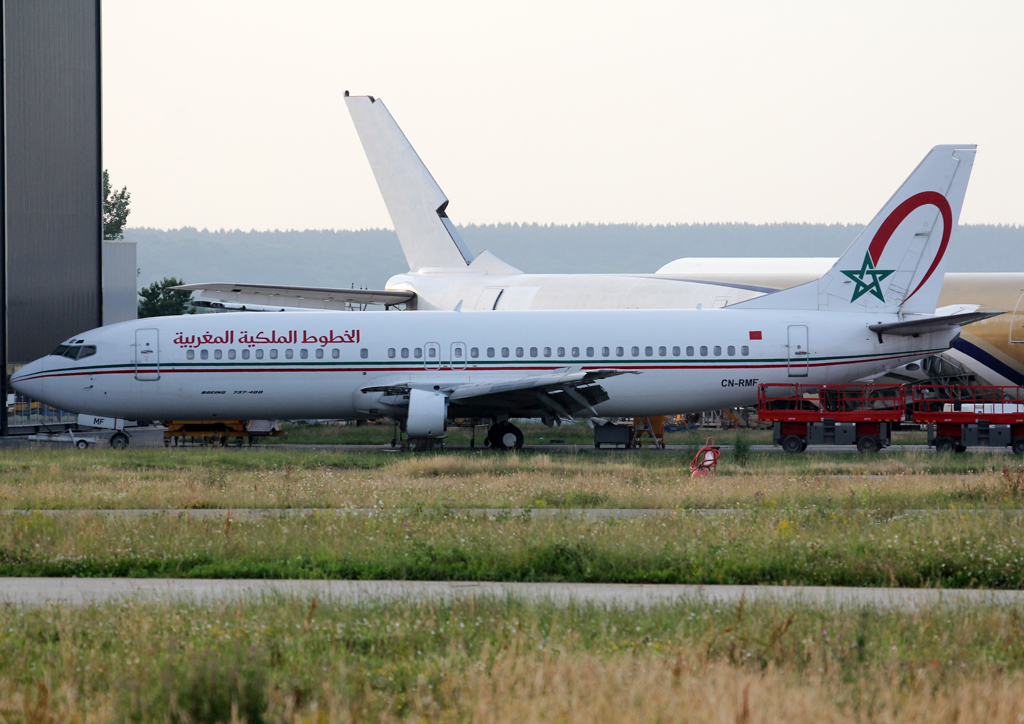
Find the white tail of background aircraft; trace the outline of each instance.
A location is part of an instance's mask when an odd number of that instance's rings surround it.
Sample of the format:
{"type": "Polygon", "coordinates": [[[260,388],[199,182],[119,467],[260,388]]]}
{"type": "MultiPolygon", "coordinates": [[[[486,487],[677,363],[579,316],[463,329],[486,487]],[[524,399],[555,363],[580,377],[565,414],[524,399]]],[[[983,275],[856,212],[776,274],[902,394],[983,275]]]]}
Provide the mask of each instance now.
{"type": "Polygon", "coordinates": [[[352,96],[345,90],[345,100],[411,270],[436,269],[464,270],[475,258],[445,213],[448,200],[382,101],[371,96],[352,96]]]}
{"type": "Polygon", "coordinates": [[[753,309],[803,309],[814,310],[930,314],[935,312],[945,273],[947,247],[959,217],[976,153],[975,145],[942,145],[934,147],[904,183],[831,268],[820,278],[812,282],[743,302],[735,306],[753,309]]]}

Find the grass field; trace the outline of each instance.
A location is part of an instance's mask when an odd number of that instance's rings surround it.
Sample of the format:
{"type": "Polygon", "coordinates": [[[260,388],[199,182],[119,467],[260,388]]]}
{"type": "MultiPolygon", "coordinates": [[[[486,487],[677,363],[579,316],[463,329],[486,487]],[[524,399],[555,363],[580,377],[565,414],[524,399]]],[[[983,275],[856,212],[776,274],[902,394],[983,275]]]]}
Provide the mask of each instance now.
{"type": "Polygon", "coordinates": [[[716,478],[690,479],[689,455],[663,451],[635,451],[627,453],[556,454],[472,452],[434,454],[358,453],[279,448],[230,450],[191,448],[116,451],[23,449],[5,450],[0,458],[0,509],[73,508],[208,508],[435,507],[508,507],[803,508],[817,506],[891,510],[925,508],[933,509],[1020,508],[1024,484],[1021,460],[1009,455],[976,454],[896,453],[879,456],[808,454],[794,457],[771,453],[724,453],[716,478]]]}
{"type": "MultiPolygon", "coordinates": [[[[266,439],[267,444],[388,444],[395,436],[394,426],[384,424],[369,424],[361,426],[326,423],[298,424],[285,422],[283,429],[287,433],[285,437],[266,439]]],[[[694,430],[666,432],[666,445],[702,445],[708,437],[714,437],[717,444],[730,445],[740,438],[750,445],[772,444],[772,429],[734,429],[730,430],[694,430]]],[[[551,429],[537,422],[516,423],[523,431],[526,445],[569,444],[589,447],[593,445],[593,430],[584,423],[566,424],[551,429]]],[[[909,431],[893,433],[893,443],[901,445],[927,445],[927,437],[924,432],[909,431]]],[[[472,435],[470,428],[451,426],[445,443],[454,446],[469,445],[472,435]]],[[[482,446],[486,433],[486,425],[476,428],[476,443],[482,446]]]]}
{"type": "Polygon", "coordinates": [[[299,597],[211,604],[129,602],[88,607],[0,607],[0,720],[7,722],[313,722],[404,721],[530,722],[659,721],[724,722],[1019,722],[1024,715],[1024,637],[1017,611],[991,608],[926,610],[915,614],[859,610],[831,610],[767,603],[722,607],[693,603],[636,610],[522,604],[513,600],[478,600],[449,604],[400,604],[345,606],[299,597]]]}
{"type": "Polygon", "coordinates": [[[1024,516],[1018,512],[917,514],[848,510],[838,506],[780,510],[769,506],[726,515],[683,514],[623,521],[588,522],[564,515],[544,520],[516,516],[468,517],[430,510],[399,513],[382,510],[372,515],[333,513],[252,520],[194,519],[158,514],[134,517],[87,514],[56,516],[34,513],[0,519],[0,575],[243,578],[307,578],[640,583],[775,584],[1024,589],[1022,550],[1024,516]]]}

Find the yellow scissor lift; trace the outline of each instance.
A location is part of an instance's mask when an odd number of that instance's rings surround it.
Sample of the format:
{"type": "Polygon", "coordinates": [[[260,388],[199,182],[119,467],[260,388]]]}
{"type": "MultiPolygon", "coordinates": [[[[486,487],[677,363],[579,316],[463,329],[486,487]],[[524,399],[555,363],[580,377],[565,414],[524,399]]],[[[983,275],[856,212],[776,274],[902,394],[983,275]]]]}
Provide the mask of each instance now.
{"type": "Polygon", "coordinates": [[[164,437],[165,447],[173,446],[184,445],[187,438],[191,438],[194,443],[198,437],[201,444],[226,446],[231,438],[235,438],[236,444],[240,446],[247,440],[250,446],[256,437],[277,437],[285,435],[277,422],[262,420],[225,420],[223,421],[168,421],[164,437]]]}

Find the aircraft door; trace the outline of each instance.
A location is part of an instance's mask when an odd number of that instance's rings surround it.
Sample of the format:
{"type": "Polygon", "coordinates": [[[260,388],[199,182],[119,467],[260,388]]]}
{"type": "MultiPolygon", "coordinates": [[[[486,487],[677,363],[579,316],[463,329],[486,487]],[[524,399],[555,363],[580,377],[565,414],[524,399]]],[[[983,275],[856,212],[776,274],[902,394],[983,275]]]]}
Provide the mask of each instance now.
{"type": "Polygon", "coordinates": [[[159,334],[157,329],[136,329],[135,338],[135,379],[142,381],[154,381],[160,379],[159,355],[159,334]]]}
{"type": "Polygon", "coordinates": [[[808,327],[804,325],[790,325],[788,329],[788,377],[808,377],[810,351],[809,353],[808,327]]]}
{"type": "Polygon", "coordinates": [[[434,342],[429,342],[424,345],[424,368],[430,370],[436,370],[440,369],[440,347],[438,343],[434,342]]]}
{"type": "Polygon", "coordinates": [[[1009,342],[1012,344],[1024,344],[1024,294],[1018,301],[1014,311],[1010,329],[1009,342]]]}
{"type": "Polygon", "coordinates": [[[467,346],[460,342],[456,342],[451,344],[451,368],[457,370],[465,369],[467,364],[467,346]]]}

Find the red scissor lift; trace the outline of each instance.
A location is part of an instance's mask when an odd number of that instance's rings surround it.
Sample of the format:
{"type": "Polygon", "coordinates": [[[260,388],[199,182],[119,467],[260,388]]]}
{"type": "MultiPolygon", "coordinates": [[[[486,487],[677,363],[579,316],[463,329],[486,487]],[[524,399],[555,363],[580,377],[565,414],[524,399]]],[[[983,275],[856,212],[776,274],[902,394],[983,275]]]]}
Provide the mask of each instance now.
{"type": "Polygon", "coordinates": [[[788,453],[804,452],[808,444],[855,444],[860,453],[875,452],[891,444],[891,424],[901,420],[906,406],[906,395],[903,387],[876,385],[807,385],[774,383],[760,385],[758,392],[758,418],[774,422],[773,443],[781,446],[788,453]]]}
{"type": "Polygon", "coordinates": [[[935,446],[936,450],[962,452],[969,446],[1011,447],[1015,454],[1024,454],[1024,388],[1008,386],[968,386],[927,384],[913,387],[911,395],[911,413],[915,423],[928,423],[928,443],[935,446]]]}

